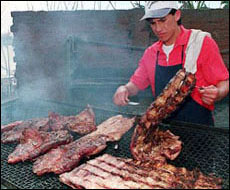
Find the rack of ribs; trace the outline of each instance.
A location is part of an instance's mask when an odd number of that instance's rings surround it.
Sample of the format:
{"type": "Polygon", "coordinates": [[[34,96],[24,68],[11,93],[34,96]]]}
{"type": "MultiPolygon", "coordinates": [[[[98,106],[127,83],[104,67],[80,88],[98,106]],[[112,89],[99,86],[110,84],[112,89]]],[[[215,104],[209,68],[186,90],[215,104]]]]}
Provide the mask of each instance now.
{"type": "Polygon", "coordinates": [[[180,69],[176,74],[169,82],[163,90],[161,94],[160,95],[156,97],[155,101],[148,107],[146,113],[141,117],[140,121],[140,125],[142,125],[148,129],[151,125],[155,126],[177,109],[179,106],[192,91],[194,89],[196,81],[195,75],[187,72],[186,73],[185,69],[180,69]]]}
{"type": "Polygon", "coordinates": [[[52,172],[56,174],[60,174],[64,172],[69,171],[78,165],[81,159],[94,155],[100,152],[107,147],[106,143],[110,141],[118,141],[122,136],[126,132],[132,127],[135,120],[135,118],[125,118],[121,115],[117,115],[108,119],[102,123],[98,127],[97,125],[97,130],[69,144],[60,146],[55,149],[51,150],[44,155],[40,156],[34,163],[33,168],[33,172],[38,175],[42,175],[45,173],[52,172]]]}
{"type": "Polygon", "coordinates": [[[23,133],[22,137],[20,140],[20,144],[17,145],[15,149],[8,157],[8,163],[9,163],[13,164],[18,162],[27,160],[31,160],[37,157],[42,154],[46,153],[49,149],[55,148],[61,145],[70,143],[73,139],[73,137],[66,130],[62,130],[49,132],[39,131],[35,129],[26,129],[21,133],[23,133]]]}
{"type": "Polygon", "coordinates": [[[69,172],[64,173],[59,176],[60,181],[71,187],[75,189],[134,189],[194,189],[198,188],[211,189],[220,189],[221,187],[222,180],[211,175],[205,175],[197,169],[190,171],[183,167],[179,168],[172,166],[174,165],[165,164],[161,165],[155,164],[140,165],[137,161],[130,159],[121,158],[112,156],[108,154],[105,154],[101,156],[87,162],[69,172]]]}
{"type": "Polygon", "coordinates": [[[194,74],[189,73],[184,70],[186,69],[180,69],[176,74],[169,82],[162,92],[150,106],[147,110],[145,114],[142,115],[134,131],[131,142],[130,146],[131,152],[134,158],[138,160],[146,161],[161,162],[165,162],[167,158],[172,160],[176,158],[179,154],[181,150],[181,142],[178,136],[176,136],[169,131],[164,132],[159,130],[157,126],[163,119],[169,116],[172,112],[176,110],[179,106],[191,92],[195,86],[196,79],[194,74]]]}

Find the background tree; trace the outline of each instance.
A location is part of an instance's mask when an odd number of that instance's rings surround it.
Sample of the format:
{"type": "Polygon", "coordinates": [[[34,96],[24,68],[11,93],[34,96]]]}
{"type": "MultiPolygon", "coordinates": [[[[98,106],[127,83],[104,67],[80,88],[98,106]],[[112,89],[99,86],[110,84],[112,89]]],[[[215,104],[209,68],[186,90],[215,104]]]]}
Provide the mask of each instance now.
{"type": "Polygon", "coordinates": [[[221,6],[223,6],[223,9],[229,9],[229,1],[221,1],[221,6]]]}
{"type": "Polygon", "coordinates": [[[209,9],[206,4],[205,1],[177,1],[182,4],[181,9],[209,9]]]}

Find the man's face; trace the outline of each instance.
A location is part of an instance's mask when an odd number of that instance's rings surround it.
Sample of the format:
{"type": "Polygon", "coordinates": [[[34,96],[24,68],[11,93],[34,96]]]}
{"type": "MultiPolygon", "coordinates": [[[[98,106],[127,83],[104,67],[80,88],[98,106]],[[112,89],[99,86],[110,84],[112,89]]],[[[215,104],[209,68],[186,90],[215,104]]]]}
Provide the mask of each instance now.
{"type": "Polygon", "coordinates": [[[178,28],[177,22],[180,18],[180,14],[176,13],[175,15],[170,14],[162,18],[150,19],[149,21],[151,25],[151,27],[156,36],[167,45],[171,45],[171,42],[174,43],[174,40],[175,34],[178,28]]]}

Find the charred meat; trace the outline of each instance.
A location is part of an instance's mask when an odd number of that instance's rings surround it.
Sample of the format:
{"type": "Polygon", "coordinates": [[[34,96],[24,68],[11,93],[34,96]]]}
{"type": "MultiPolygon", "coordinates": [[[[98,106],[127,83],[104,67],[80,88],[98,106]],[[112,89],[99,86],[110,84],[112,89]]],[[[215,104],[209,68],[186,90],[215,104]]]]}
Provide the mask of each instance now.
{"type": "Polygon", "coordinates": [[[82,135],[85,134],[87,134],[91,132],[96,130],[95,114],[94,113],[91,107],[88,105],[86,109],[79,113],[78,115],[74,116],[63,116],[53,112],[49,112],[49,125],[52,130],[62,130],[64,129],[72,131],[82,135]]]}
{"type": "Polygon", "coordinates": [[[176,74],[169,82],[162,92],[149,107],[146,112],[142,117],[140,121],[140,125],[144,127],[148,128],[151,126],[155,126],[161,122],[161,121],[167,117],[174,111],[178,108],[178,107],[185,99],[191,92],[195,86],[196,79],[194,74],[188,73],[183,69],[180,69],[176,74]]]}
{"type": "Polygon", "coordinates": [[[53,149],[44,155],[38,158],[34,163],[33,168],[33,172],[37,174],[38,175],[42,175],[46,173],[52,172],[58,174],[62,173],[66,171],[69,171],[78,165],[78,164],[83,157],[92,155],[97,153],[104,149],[106,146],[107,137],[102,135],[100,136],[96,136],[88,138],[83,137],[78,140],[73,142],[69,144],[60,146],[55,149],[53,149]]]}
{"type": "Polygon", "coordinates": [[[23,123],[23,121],[16,121],[9,124],[3,125],[1,127],[1,133],[12,130],[13,128],[23,123]]]}
{"type": "Polygon", "coordinates": [[[145,114],[141,118],[137,125],[133,134],[132,139],[130,146],[132,154],[135,159],[144,161],[163,162],[164,164],[166,158],[172,160],[176,158],[179,154],[181,150],[181,142],[178,137],[174,135],[169,131],[164,132],[159,130],[157,126],[160,122],[178,108],[178,107],[185,99],[191,92],[195,85],[195,74],[187,73],[184,69],[180,69],[176,74],[169,82],[162,92],[150,106],[147,110],[145,114]]]}
{"type": "Polygon", "coordinates": [[[179,139],[179,137],[172,134],[169,130],[165,131],[158,130],[160,129],[158,128],[153,128],[153,130],[148,129],[137,126],[135,129],[130,146],[130,149],[134,159],[139,160],[143,162],[152,162],[156,163],[157,162],[166,163],[166,159],[174,160],[179,154],[181,151],[182,147],[182,143],[179,139]]]}
{"type": "Polygon", "coordinates": [[[120,139],[125,132],[126,132],[133,126],[134,118],[130,119],[124,118],[120,115],[108,119],[98,126],[97,130],[67,145],[62,145],[55,149],[53,149],[44,155],[38,158],[34,164],[33,168],[33,172],[38,175],[42,175],[45,173],[52,172],[58,174],[68,171],[72,169],[77,166],[82,158],[97,154],[107,147],[106,143],[109,141],[116,141],[120,139]]]}
{"type": "Polygon", "coordinates": [[[55,148],[61,145],[70,143],[73,139],[73,137],[65,130],[55,131],[49,132],[39,131],[35,129],[26,129],[22,132],[23,134],[21,140],[20,138],[20,143],[15,149],[8,157],[8,163],[9,163],[13,164],[21,161],[30,160],[35,158],[53,148],[55,148]]]}
{"type": "Polygon", "coordinates": [[[53,112],[49,112],[48,117],[49,118],[37,118],[24,121],[18,121],[11,123],[7,125],[1,126],[1,142],[3,143],[7,143],[18,142],[22,135],[22,131],[29,128],[36,129],[40,131],[48,131],[69,130],[75,132],[82,135],[87,134],[91,132],[96,130],[95,117],[94,113],[91,107],[87,105],[87,108],[75,116],[63,116],[53,112]]]}
{"type": "Polygon", "coordinates": [[[37,118],[29,120],[21,122],[20,123],[20,124],[13,127],[12,129],[1,134],[1,141],[2,143],[6,143],[19,142],[21,137],[22,137],[22,132],[26,129],[35,129],[41,131],[47,131],[49,130],[48,119],[49,118],[37,118]]]}

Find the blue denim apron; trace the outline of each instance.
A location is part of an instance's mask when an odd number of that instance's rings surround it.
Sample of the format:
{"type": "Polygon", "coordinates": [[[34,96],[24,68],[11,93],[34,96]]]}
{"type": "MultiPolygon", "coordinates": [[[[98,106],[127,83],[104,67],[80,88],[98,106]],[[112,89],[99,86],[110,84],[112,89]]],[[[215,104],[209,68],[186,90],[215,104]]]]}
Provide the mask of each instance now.
{"type": "MultiPolygon", "coordinates": [[[[212,115],[212,111],[211,111],[204,107],[199,104],[192,99],[189,95],[185,100],[179,107],[176,111],[171,114],[165,121],[168,121],[172,120],[185,122],[199,124],[211,126],[214,126],[214,120],[212,115]]],[[[184,54],[184,46],[182,46],[181,60],[181,64],[173,66],[161,66],[158,64],[159,50],[157,53],[155,76],[155,91],[157,97],[163,90],[169,81],[176,73],[179,69],[182,69],[182,66],[184,54]]]]}

